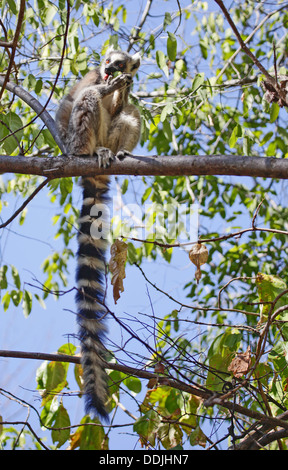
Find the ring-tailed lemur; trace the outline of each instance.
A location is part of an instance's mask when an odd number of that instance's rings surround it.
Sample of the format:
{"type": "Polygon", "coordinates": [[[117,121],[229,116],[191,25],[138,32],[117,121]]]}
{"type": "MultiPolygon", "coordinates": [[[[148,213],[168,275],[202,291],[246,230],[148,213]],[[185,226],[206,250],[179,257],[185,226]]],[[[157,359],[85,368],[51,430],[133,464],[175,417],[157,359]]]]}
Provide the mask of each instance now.
{"type": "MultiPolygon", "coordinates": [[[[98,155],[99,166],[107,167],[115,157],[122,157],[131,153],[139,141],[141,123],[139,111],[134,105],[127,103],[132,79],[140,65],[140,57],[138,53],[132,56],[125,52],[109,48],[102,65],[89,73],[77,84],[73,87],[61,103],[56,115],[56,120],[60,134],[69,154],[80,155],[98,155]],[[114,72],[121,72],[121,74],[113,78],[114,72]]],[[[103,320],[106,310],[103,304],[105,293],[103,285],[105,270],[105,254],[108,240],[92,236],[91,229],[94,220],[91,209],[99,204],[107,204],[107,192],[109,188],[109,176],[95,176],[83,177],[81,183],[83,190],[83,200],[79,223],[77,260],[78,264],[76,277],[77,283],[77,292],[76,297],[83,372],[85,403],[86,412],[96,414],[106,419],[108,415],[105,406],[107,399],[107,377],[103,362],[106,356],[103,341],[105,334],[103,320]]],[[[96,213],[102,217],[101,210],[96,213]]]]}

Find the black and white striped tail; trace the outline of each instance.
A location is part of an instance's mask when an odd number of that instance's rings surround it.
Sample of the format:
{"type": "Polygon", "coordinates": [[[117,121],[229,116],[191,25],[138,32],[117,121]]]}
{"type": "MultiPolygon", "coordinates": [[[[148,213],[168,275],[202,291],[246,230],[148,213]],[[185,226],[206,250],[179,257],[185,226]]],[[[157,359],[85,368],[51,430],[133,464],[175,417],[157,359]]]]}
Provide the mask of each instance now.
{"type": "Polygon", "coordinates": [[[103,305],[105,294],[105,254],[108,240],[101,238],[101,228],[104,229],[103,212],[101,206],[107,204],[107,193],[109,186],[109,178],[105,176],[97,176],[97,178],[82,178],[83,194],[83,202],[79,221],[77,267],[76,277],[78,290],[76,295],[77,315],[81,348],[84,388],[85,409],[86,413],[99,416],[107,420],[108,416],[105,404],[107,397],[107,376],[104,368],[105,350],[103,343],[106,331],[104,326],[106,309],[103,305]]]}

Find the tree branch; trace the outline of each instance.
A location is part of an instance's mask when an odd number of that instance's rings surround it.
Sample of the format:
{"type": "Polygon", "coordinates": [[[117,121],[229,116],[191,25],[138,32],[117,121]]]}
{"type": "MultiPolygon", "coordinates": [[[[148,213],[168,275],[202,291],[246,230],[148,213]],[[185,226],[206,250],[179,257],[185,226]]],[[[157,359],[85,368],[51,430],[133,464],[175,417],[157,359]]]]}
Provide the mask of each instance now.
{"type": "Polygon", "coordinates": [[[139,24],[138,26],[135,26],[135,31],[131,37],[129,39],[129,45],[127,51],[128,53],[131,50],[134,44],[138,39],[139,41],[139,35],[146,20],[150,10],[153,0],[147,0],[147,2],[139,24]]]}
{"type": "MultiPolygon", "coordinates": [[[[288,412],[284,412],[280,416],[276,417],[267,416],[254,410],[242,406],[225,399],[225,394],[222,398],[221,394],[211,392],[207,389],[199,388],[172,378],[163,376],[144,370],[134,368],[114,363],[103,363],[108,369],[117,370],[136,377],[149,379],[156,379],[159,384],[167,385],[174,388],[193,394],[205,400],[203,404],[206,407],[210,407],[216,405],[227,409],[258,421],[268,430],[278,427],[282,427],[287,433],[288,427],[287,419],[288,417],[288,412]]],[[[12,351],[0,350],[0,357],[28,358],[32,359],[45,360],[75,363],[80,363],[80,357],[61,354],[52,354],[17,351],[12,351]]]]}
{"type": "Polygon", "coordinates": [[[117,160],[108,169],[99,168],[97,157],[82,156],[34,157],[0,155],[0,173],[11,173],[28,174],[49,177],[49,179],[78,176],[105,175],[154,175],[172,176],[189,175],[229,175],[259,177],[283,179],[288,179],[288,160],[265,157],[254,157],[231,155],[217,155],[205,156],[192,155],[156,156],[128,156],[121,160],[117,160]]]}
{"type": "Polygon", "coordinates": [[[239,43],[241,48],[245,53],[245,54],[249,56],[252,61],[259,69],[265,77],[268,83],[272,86],[279,96],[281,100],[282,105],[288,106],[286,94],[286,91],[283,91],[279,86],[275,78],[270,75],[265,68],[257,58],[251,51],[247,46],[245,42],[242,38],[228,11],[224,4],[222,0],[214,0],[218,5],[222,11],[232,29],[239,43]]]}
{"type": "Polygon", "coordinates": [[[8,82],[14,61],[17,45],[20,34],[25,12],[25,0],[21,0],[19,8],[18,19],[12,44],[12,50],[7,70],[5,76],[0,83],[2,87],[0,91],[0,99],[1,99],[6,86],[8,82]]]}
{"type": "Polygon", "coordinates": [[[0,225],[0,229],[4,228],[5,227],[11,223],[24,209],[33,198],[41,191],[43,187],[47,185],[50,180],[47,178],[40,184],[24,202],[14,213],[7,221],[1,224],[0,225]]]}
{"type": "MultiPolygon", "coordinates": [[[[187,383],[187,384],[178,380],[173,379],[169,377],[160,376],[156,373],[123,365],[116,363],[108,363],[103,361],[105,368],[120,371],[129,375],[149,380],[152,379],[157,379],[159,382],[189,393],[195,394],[204,399],[209,399],[211,396],[211,392],[193,386],[187,383]]],[[[31,359],[42,360],[80,364],[81,358],[80,356],[76,356],[54,353],[55,354],[22,351],[0,350],[0,357],[5,357],[25,359],[31,359]]]]}
{"type": "MultiPolygon", "coordinates": [[[[56,143],[62,152],[65,153],[65,149],[58,132],[58,130],[54,120],[46,109],[41,105],[39,101],[35,98],[28,92],[20,86],[10,82],[5,84],[6,89],[16,95],[32,108],[37,114],[47,127],[48,128],[56,143]]],[[[4,77],[0,77],[0,85],[4,85],[5,81],[4,77]]]]}

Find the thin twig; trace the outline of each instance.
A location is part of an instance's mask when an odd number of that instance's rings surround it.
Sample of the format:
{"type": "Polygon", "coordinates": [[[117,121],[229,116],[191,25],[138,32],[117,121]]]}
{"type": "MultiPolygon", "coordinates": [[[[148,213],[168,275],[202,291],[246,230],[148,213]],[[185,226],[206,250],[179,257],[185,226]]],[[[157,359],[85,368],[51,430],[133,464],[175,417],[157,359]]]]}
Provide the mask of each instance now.
{"type": "Polygon", "coordinates": [[[141,18],[138,26],[135,26],[135,33],[129,40],[129,44],[127,50],[127,52],[131,52],[130,51],[136,41],[138,40],[140,31],[141,31],[144,24],[149,14],[150,9],[152,5],[153,0],[147,0],[146,6],[145,7],[141,18]]]}
{"type": "Polygon", "coordinates": [[[4,78],[2,83],[2,87],[0,91],[0,101],[1,99],[3,94],[7,83],[8,83],[10,74],[13,66],[17,45],[20,34],[25,12],[25,0],[21,0],[19,10],[17,23],[13,40],[12,45],[12,50],[7,70],[4,78]]]}
{"type": "Polygon", "coordinates": [[[33,192],[23,203],[9,219],[5,222],[1,224],[0,225],[0,229],[4,228],[5,227],[11,223],[24,209],[35,196],[47,185],[50,180],[48,178],[44,180],[33,192]]]}
{"type": "Polygon", "coordinates": [[[275,78],[270,75],[265,68],[257,58],[251,51],[247,46],[245,41],[242,38],[239,32],[228,11],[222,0],[214,0],[218,5],[222,11],[233,31],[240,45],[242,50],[251,58],[252,62],[256,65],[266,78],[267,80],[277,92],[281,99],[282,103],[288,106],[286,98],[286,93],[279,87],[275,78]]]}

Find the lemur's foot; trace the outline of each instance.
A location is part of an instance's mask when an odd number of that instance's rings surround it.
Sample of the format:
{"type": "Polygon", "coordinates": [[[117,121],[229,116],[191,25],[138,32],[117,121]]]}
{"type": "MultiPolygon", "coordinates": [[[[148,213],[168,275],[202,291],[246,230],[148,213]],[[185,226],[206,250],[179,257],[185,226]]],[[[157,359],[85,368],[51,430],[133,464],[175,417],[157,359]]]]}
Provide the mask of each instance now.
{"type": "Polygon", "coordinates": [[[132,153],[124,149],[121,149],[117,152],[116,157],[117,158],[121,160],[125,158],[127,156],[132,156],[132,153]]]}

